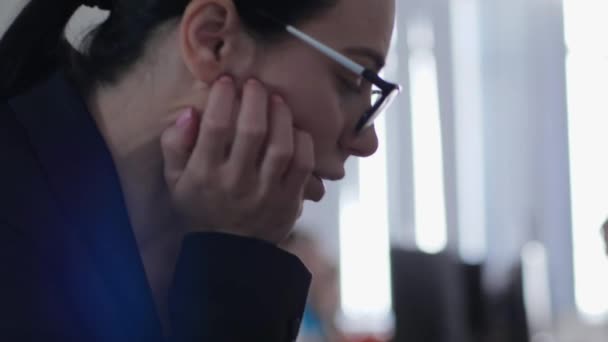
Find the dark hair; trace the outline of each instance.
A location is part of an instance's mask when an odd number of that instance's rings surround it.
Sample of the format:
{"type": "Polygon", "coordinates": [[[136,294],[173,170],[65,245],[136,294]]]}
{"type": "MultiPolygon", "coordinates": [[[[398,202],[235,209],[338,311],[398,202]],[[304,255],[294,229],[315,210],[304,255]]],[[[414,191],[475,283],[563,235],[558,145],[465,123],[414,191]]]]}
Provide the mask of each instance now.
{"type": "MultiPolygon", "coordinates": [[[[69,74],[78,84],[85,96],[89,95],[91,90],[99,84],[110,84],[118,80],[141,56],[147,43],[153,32],[163,24],[181,16],[190,0],[104,0],[112,5],[109,17],[89,34],[79,52],[68,43],[64,32],[67,24],[75,12],[85,0],[30,0],[0,41],[0,98],[11,97],[28,89],[58,68],[65,68],[69,74]]],[[[269,20],[259,15],[257,11],[262,11],[284,22],[294,24],[307,20],[323,10],[335,5],[338,0],[233,0],[241,19],[248,30],[257,38],[268,40],[282,36],[284,32],[269,20]]]]}

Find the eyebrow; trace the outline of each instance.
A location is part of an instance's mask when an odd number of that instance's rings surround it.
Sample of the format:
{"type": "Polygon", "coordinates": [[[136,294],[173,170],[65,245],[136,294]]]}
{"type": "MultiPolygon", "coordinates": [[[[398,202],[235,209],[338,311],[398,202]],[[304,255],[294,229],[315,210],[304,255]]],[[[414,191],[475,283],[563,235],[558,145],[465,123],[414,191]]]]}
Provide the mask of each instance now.
{"type": "Polygon", "coordinates": [[[385,60],[386,60],[384,56],[380,53],[373,49],[366,47],[355,46],[357,47],[349,47],[343,50],[346,54],[353,54],[357,55],[371,59],[374,64],[375,70],[373,71],[379,71],[384,68],[385,64],[386,64],[385,60]]]}

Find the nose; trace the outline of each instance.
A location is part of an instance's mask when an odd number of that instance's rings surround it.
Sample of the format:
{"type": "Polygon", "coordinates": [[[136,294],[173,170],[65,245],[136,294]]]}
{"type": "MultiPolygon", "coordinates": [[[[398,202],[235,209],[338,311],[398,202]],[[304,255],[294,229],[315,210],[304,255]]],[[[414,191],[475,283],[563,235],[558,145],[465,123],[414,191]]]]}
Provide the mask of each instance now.
{"type": "Polygon", "coordinates": [[[368,157],[374,154],[378,149],[379,143],[376,131],[374,126],[371,126],[358,133],[350,134],[345,143],[344,146],[351,155],[359,157],[368,157]]]}

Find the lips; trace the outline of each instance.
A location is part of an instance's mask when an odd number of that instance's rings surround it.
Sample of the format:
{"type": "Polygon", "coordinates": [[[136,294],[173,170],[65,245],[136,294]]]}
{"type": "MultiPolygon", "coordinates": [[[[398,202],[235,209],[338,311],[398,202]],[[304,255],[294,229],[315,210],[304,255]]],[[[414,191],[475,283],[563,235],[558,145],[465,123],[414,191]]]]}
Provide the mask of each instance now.
{"type": "Polygon", "coordinates": [[[316,176],[322,180],[333,181],[337,181],[342,180],[345,176],[345,171],[343,168],[341,171],[333,172],[334,173],[324,172],[317,172],[312,174],[316,176]]]}

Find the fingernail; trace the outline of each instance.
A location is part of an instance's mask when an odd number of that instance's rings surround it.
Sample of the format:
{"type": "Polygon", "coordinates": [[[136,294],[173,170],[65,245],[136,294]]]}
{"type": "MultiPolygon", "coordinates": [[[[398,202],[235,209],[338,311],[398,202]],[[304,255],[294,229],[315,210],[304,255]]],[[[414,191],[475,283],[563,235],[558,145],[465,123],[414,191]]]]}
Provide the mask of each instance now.
{"type": "Polygon", "coordinates": [[[233,81],[232,77],[225,75],[227,76],[222,76],[219,80],[220,83],[225,84],[229,84],[233,83],[233,81]]]}
{"type": "Polygon", "coordinates": [[[255,79],[252,78],[247,81],[247,85],[250,86],[255,86],[259,85],[259,82],[255,79]]]}
{"type": "Polygon", "coordinates": [[[184,128],[188,126],[191,122],[193,118],[193,112],[191,108],[189,108],[184,112],[180,115],[176,122],[176,126],[180,128],[184,128]]]}
{"type": "Polygon", "coordinates": [[[281,105],[285,103],[285,102],[281,96],[279,95],[273,95],[272,98],[273,103],[277,105],[281,105]]]}

